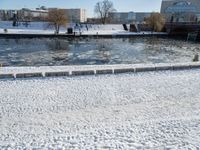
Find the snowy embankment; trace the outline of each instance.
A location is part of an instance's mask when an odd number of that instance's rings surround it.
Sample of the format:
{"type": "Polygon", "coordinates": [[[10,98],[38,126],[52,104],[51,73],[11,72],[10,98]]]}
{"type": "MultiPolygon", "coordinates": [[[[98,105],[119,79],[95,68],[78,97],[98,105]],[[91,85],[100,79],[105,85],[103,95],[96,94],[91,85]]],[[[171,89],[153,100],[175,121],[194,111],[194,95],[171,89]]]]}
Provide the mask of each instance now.
{"type": "MultiPolygon", "coordinates": [[[[75,24],[68,24],[66,28],[62,27],[60,30],[60,34],[66,34],[67,32],[67,28],[71,26],[76,33],[77,36],[81,32],[82,35],[147,35],[152,34],[161,35],[168,34],[166,33],[161,33],[163,32],[158,33],[154,32],[133,32],[125,31],[122,25],[121,24],[97,25],[93,25],[89,24],[87,25],[83,25],[76,27],[75,24]]],[[[48,28],[48,23],[40,22],[31,22],[26,28],[26,26],[22,24],[17,27],[13,27],[11,22],[0,21],[0,34],[4,33],[7,34],[54,34],[54,32],[55,32],[53,28],[48,28]],[[4,32],[4,29],[7,29],[7,33],[4,32]]],[[[128,27],[129,29],[129,24],[128,27]]]]}
{"type": "Polygon", "coordinates": [[[18,80],[0,80],[0,149],[92,149],[192,149],[200,149],[200,94],[199,90],[200,80],[200,69],[195,70],[155,72],[132,74],[94,76],[53,78],[18,80]]]}

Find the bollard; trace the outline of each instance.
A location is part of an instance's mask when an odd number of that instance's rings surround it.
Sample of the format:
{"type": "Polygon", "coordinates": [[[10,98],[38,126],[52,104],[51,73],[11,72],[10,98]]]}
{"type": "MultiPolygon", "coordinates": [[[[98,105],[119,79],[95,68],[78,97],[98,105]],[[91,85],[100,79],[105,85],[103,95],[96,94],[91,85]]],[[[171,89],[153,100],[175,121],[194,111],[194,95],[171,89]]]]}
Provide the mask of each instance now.
{"type": "Polygon", "coordinates": [[[193,62],[195,62],[199,61],[199,55],[197,53],[195,56],[194,54],[193,62]]]}

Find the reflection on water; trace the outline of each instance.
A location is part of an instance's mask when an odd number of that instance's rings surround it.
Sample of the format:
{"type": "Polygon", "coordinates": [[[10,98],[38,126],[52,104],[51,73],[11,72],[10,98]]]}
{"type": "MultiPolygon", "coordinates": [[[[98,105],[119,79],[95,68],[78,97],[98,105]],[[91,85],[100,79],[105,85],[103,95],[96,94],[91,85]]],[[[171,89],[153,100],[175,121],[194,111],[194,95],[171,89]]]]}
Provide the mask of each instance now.
{"type": "Polygon", "coordinates": [[[110,39],[69,39],[65,38],[61,39],[47,39],[43,38],[27,39],[0,39],[0,64],[3,64],[5,66],[32,66],[55,65],[76,65],[99,64],[111,64],[144,63],[154,63],[177,62],[190,62],[195,54],[200,52],[199,43],[189,43],[185,41],[176,40],[170,39],[146,37],[145,38],[139,37],[141,38],[136,38],[110,39]]]}
{"type": "Polygon", "coordinates": [[[66,41],[64,40],[55,39],[51,40],[51,42],[47,41],[45,41],[46,44],[49,49],[49,50],[56,51],[62,51],[69,50],[69,43],[66,41]]]}

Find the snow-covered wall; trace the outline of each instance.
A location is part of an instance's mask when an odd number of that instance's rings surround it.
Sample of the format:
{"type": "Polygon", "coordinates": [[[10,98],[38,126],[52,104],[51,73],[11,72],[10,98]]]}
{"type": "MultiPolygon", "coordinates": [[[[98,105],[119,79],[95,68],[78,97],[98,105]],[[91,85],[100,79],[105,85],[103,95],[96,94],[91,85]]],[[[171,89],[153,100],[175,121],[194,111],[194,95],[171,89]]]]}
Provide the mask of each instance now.
{"type": "MultiPolygon", "coordinates": [[[[53,29],[48,27],[48,22],[32,22],[28,23],[28,25],[27,27],[24,23],[20,22],[19,25],[20,26],[14,27],[12,25],[12,21],[0,21],[0,28],[3,29],[19,29],[36,30],[46,30],[53,29]]],[[[84,25],[78,25],[77,28],[82,28],[80,29],[85,30],[87,29],[86,26],[91,30],[91,29],[96,30],[124,30],[123,26],[120,24],[114,24],[102,25],[98,25],[86,24],[88,25],[82,24],[84,25]]],[[[70,23],[66,26],[68,27],[62,27],[61,30],[66,30],[66,28],[70,27],[74,27],[75,29],[76,24],[72,24],[70,23]]]]}
{"type": "Polygon", "coordinates": [[[86,75],[92,75],[109,74],[128,73],[154,71],[174,70],[189,69],[200,68],[200,63],[193,62],[191,63],[181,63],[169,64],[165,63],[161,64],[134,64],[106,65],[91,65],[71,66],[55,66],[29,67],[1,67],[0,70],[0,79],[11,78],[18,78],[39,77],[46,77],[65,76],[86,75]]]}

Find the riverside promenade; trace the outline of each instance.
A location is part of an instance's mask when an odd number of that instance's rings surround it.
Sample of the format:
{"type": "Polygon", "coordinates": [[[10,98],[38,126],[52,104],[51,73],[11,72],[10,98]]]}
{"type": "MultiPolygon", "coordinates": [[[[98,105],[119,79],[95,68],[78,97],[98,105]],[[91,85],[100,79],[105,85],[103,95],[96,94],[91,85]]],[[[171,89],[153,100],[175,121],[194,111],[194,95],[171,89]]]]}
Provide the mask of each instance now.
{"type": "MultiPolygon", "coordinates": [[[[20,26],[18,27],[13,27],[11,26],[11,22],[3,22],[0,26],[0,37],[5,38],[65,38],[63,37],[72,38],[87,37],[91,37],[96,38],[94,37],[110,38],[114,37],[115,38],[123,38],[141,36],[153,36],[166,37],[169,35],[165,32],[155,32],[147,31],[135,32],[125,31],[122,25],[121,24],[117,24],[101,25],[100,24],[92,25],[87,29],[85,26],[81,28],[77,29],[74,29],[72,35],[67,33],[67,28],[61,28],[61,29],[58,35],[54,34],[55,30],[53,29],[45,28],[46,24],[44,23],[39,22],[31,23],[29,27],[20,26]],[[6,33],[5,31],[6,28],[6,33]]],[[[72,27],[74,28],[74,25],[72,26],[69,25],[68,27],[72,27]]],[[[129,29],[129,24],[128,27],[129,29]]]]}
{"type": "MultiPolygon", "coordinates": [[[[191,63],[188,68],[180,67],[180,65],[173,65],[174,70],[168,69],[160,71],[129,72],[113,74],[105,74],[96,76],[92,75],[69,76],[40,78],[36,77],[9,79],[0,79],[0,149],[79,149],[179,149],[200,149],[200,115],[200,95],[199,91],[200,85],[200,73],[199,64],[196,62],[196,67],[191,69],[191,63]]],[[[4,67],[0,69],[0,73],[17,73],[38,71],[37,66],[36,68],[12,67],[4,67]]],[[[66,71],[66,68],[39,68],[44,71],[53,71],[62,69],[66,71]]],[[[71,67],[71,70],[81,70],[80,66],[71,67]]],[[[94,70],[107,68],[100,66],[94,70]]],[[[120,66],[111,66],[114,70],[120,66]]],[[[93,66],[87,66],[90,70],[93,66]]]]}

